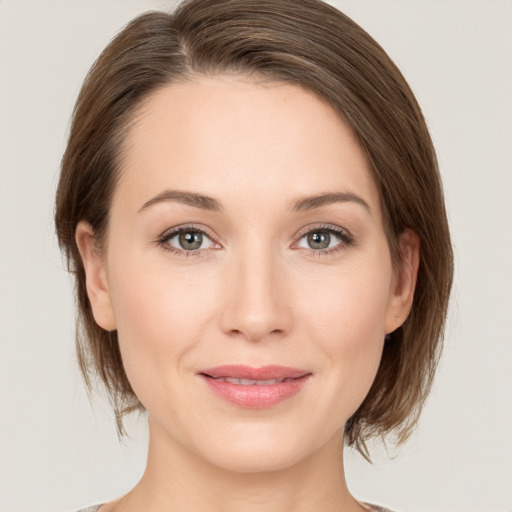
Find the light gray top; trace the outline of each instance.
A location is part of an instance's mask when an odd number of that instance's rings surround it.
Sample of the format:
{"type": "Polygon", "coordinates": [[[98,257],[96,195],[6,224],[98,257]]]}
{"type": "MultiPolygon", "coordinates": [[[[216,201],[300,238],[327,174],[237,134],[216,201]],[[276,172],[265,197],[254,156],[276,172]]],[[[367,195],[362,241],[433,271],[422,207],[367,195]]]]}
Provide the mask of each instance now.
{"type": "MultiPolygon", "coordinates": [[[[394,512],[384,507],[383,507],[366,503],[364,504],[372,508],[369,510],[371,510],[375,512],[394,512]]],[[[103,504],[99,504],[97,505],[89,506],[89,507],[82,509],[76,512],[97,512],[98,510],[103,504]]]]}

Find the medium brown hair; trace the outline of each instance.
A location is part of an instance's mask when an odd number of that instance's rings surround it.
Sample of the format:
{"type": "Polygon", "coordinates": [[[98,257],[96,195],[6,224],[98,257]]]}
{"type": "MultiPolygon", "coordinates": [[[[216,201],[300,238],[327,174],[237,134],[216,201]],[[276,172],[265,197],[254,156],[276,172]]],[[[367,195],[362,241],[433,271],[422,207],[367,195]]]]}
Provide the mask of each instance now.
{"type": "Polygon", "coordinates": [[[398,236],[406,227],[414,230],[420,238],[421,254],[414,300],[409,318],[386,341],[377,376],[365,400],[346,424],[344,439],[368,457],[365,441],[371,437],[394,433],[397,442],[404,441],[410,434],[430,389],[440,353],[453,272],[453,258],[441,184],[435,153],[422,112],[403,76],[382,48],[359,26],[335,8],[318,0],[188,0],[179,5],[175,13],[149,12],[135,18],[107,46],[89,72],[76,103],[56,197],[55,220],[59,242],[67,258],[69,270],[75,274],[78,309],[77,346],[79,364],[89,389],[94,375],[105,385],[114,406],[119,434],[123,433],[123,416],[136,409],[143,410],[128,381],[123,366],[116,332],[106,332],[95,323],[86,290],[84,267],[74,238],[78,221],[85,220],[92,226],[99,248],[108,227],[110,205],[121,168],[122,144],[128,128],[143,100],[159,88],[197,76],[225,74],[256,75],[265,80],[292,83],[311,91],[331,105],[351,128],[366,157],[380,196],[388,241],[394,263],[400,265],[398,236]]]}

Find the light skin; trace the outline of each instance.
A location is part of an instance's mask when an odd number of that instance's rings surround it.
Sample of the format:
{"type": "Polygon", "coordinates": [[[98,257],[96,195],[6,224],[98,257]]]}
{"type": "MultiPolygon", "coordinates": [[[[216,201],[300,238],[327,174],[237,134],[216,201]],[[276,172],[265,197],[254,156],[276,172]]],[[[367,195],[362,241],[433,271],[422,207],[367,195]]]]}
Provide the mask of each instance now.
{"type": "Polygon", "coordinates": [[[101,507],[100,512],[160,511],[329,512],[365,510],[346,488],[343,465],[343,429],[370,389],[379,365],[385,336],[403,324],[411,308],[419,257],[419,242],[414,232],[404,231],[399,241],[404,263],[398,270],[391,260],[378,193],[363,155],[344,121],[315,95],[291,84],[255,82],[251,77],[217,76],[166,86],[145,101],[127,135],[120,177],[112,202],[109,227],[102,254],[94,249],[94,235],[88,223],[80,222],[75,235],[85,265],[87,289],[97,323],[106,330],[117,329],[125,370],[136,394],[149,413],[150,438],[147,468],[138,485],[124,497],[101,507]],[[198,370],[228,364],[240,364],[256,367],[273,364],[305,369],[313,375],[298,394],[272,407],[260,409],[242,408],[214,394],[197,375],[198,370]],[[192,244],[170,230],[185,226],[195,238],[192,244]],[[314,201],[305,198],[335,193],[339,194],[314,201]],[[197,194],[214,200],[197,200],[197,194]]]}

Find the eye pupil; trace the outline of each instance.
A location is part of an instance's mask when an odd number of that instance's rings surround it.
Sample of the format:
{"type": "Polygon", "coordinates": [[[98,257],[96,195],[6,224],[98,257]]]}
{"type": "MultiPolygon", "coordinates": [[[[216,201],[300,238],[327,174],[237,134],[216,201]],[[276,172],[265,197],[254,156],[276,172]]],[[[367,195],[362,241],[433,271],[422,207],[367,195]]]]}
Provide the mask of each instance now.
{"type": "Polygon", "coordinates": [[[324,232],[316,231],[318,232],[313,232],[308,235],[308,242],[312,248],[319,249],[324,249],[329,247],[330,241],[330,233],[324,232]]]}
{"type": "Polygon", "coordinates": [[[202,233],[195,231],[183,231],[179,236],[179,242],[181,246],[185,249],[192,249],[192,250],[200,248],[202,244],[202,233]]]}

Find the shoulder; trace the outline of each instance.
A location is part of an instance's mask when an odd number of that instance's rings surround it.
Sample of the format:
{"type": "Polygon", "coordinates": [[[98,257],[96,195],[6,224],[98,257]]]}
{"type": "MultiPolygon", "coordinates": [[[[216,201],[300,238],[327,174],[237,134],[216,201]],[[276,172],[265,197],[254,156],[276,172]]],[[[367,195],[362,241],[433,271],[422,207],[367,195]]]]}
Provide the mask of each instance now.
{"type": "MultiPolygon", "coordinates": [[[[365,503],[364,504],[367,508],[368,506],[368,510],[374,512],[394,512],[389,509],[381,506],[365,503]]],[[[102,504],[98,504],[96,505],[90,506],[86,508],[81,509],[75,512],[98,512],[98,510],[102,504]]]]}
{"type": "Polygon", "coordinates": [[[393,512],[393,511],[389,509],[378,505],[374,505],[369,503],[364,503],[365,506],[368,507],[368,510],[374,512],[393,512]]]}
{"type": "MultiPolygon", "coordinates": [[[[376,512],[394,512],[384,507],[367,503],[364,503],[365,506],[369,507],[369,511],[376,512]]],[[[77,512],[97,512],[99,508],[102,504],[96,504],[98,505],[89,506],[89,507],[78,510],[77,512]]]]}

